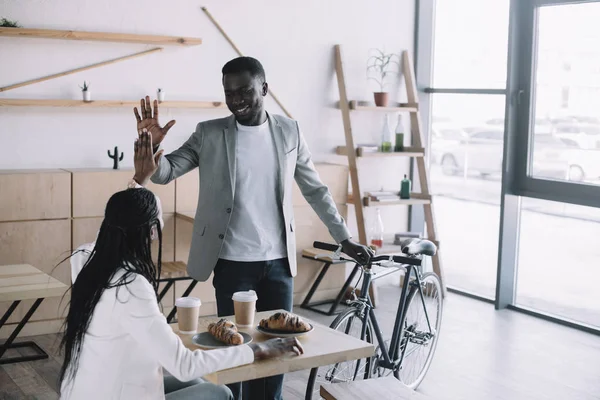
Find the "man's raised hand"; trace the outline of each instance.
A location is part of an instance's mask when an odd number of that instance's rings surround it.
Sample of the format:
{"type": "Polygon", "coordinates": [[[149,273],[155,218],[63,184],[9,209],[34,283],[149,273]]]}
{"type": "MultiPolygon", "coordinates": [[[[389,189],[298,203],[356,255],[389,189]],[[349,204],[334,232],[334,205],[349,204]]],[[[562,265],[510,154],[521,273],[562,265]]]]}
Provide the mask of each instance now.
{"type": "Polygon", "coordinates": [[[152,110],[152,106],[148,95],[140,100],[141,118],[137,108],[138,107],[134,107],[134,112],[137,122],[137,126],[138,136],[141,136],[143,129],[146,129],[152,136],[152,140],[154,147],[154,152],[160,144],[170,129],[176,122],[175,120],[171,120],[163,127],[160,126],[158,119],[159,114],[158,101],[154,99],[154,110],[152,110]]]}

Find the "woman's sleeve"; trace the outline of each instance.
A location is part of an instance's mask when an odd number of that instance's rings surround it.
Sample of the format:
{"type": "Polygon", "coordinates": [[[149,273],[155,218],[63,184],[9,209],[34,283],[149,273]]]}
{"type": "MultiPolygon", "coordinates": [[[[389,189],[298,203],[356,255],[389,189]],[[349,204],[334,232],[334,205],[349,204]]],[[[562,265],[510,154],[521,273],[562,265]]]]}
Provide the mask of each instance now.
{"type": "Polygon", "coordinates": [[[115,306],[115,310],[119,309],[118,316],[120,322],[124,328],[143,348],[147,349],[167,371],[180,381],[188,381],[218,371],[254,362],[254,354],[252,349],[247,345],[234,346],[223,349],[205,351],[199,350],[191,351],[184,346],[181,340],[173,331],[160,311],[157,302],[156,295],[153,288],[147,280],[137,274],[132,282],[119,288],[115,306]]]}

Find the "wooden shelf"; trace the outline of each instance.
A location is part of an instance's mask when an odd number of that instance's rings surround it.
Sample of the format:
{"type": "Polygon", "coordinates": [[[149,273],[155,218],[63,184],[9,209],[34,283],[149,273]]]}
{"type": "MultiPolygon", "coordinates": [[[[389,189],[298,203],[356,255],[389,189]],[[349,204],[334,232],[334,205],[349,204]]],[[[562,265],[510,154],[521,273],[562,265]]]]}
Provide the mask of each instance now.
{"type": "MultiPolygon", "coordinates": [[[[431,196],[420,193],[411,193],[411,199],[403,199],[384,201],[378,201],[372,200],[367,196],[363,197],[362,202],[363,206],[366,207],[387,206],[390,205],[416,205],[431,204],[431,196]]],[[[347,199],[347,204],[354,204],[354,195],[351,193],[349,193],[347,199]]]]}
{"type": "MultiPolygon", "coordinates": [[[[57,99],[12,99],[0,98],[0,107],[5,106],[32,107],[82,107],[95,108],[106,107],[110,108],[129,107],[140,106],[140,100],[95,100],[90,102],[85,102],[81,100],[57,99]]],[[[222,109],[226,108],[225,102],[196,101],[167,101],[159,103],[161,108],[189,108],[212,109],[222,109]]]]}
{"type": "Polygon", "coordinates": [[[418,104],[396,103],[392,106],[388,107],[378,107],[373,103],[353,100],[349,102],[349,107],[351,110],[362,111],[369,111],[392,112],[418,112],[418,104]]]}
{"type": "Polygon", "coordinates": [[[411,193],[411,198],[407,199],[403,199],[383,201],[379,201],[373,200],[369,197],[363,197],[363,205],[366,207],[389,206],[390,205],[416,205],[431,204],[431,196],[426,195],[419,193],[411,193]]]}
{"type": "MultiPolygon", "coordinates": [[[[415,147],[405,147],[403,152],[374,152],[364,151],[364,148],[358,147],[356,150],[357,157],[383,157],[387,158],[394,157],[424,157],[424,149],[415,147]]],[[[338,146],[336,149],[336,154],[347,156],[347,151],[346,146],[338,146]]]]}
{"type": "Polygon", "coordinates": [[[70,30],[60,30],[38,29],[0,27],[0,36],[9,37],[34,38],[59,39],[66,40],[94,41],[107,42],[132,43],[160,45],[168,45],[193,46],[202,44],[202,38],[148,35],[101,32],[74,31],[70,30]]]}

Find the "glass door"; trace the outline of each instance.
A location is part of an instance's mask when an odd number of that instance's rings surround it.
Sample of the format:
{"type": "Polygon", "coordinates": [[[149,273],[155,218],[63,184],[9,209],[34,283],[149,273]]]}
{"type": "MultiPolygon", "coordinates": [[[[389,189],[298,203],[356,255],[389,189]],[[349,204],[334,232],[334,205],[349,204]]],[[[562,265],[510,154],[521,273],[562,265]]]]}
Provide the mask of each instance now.
{"type": "Polygon", "coordinates": [[[511,291],[513,306],[593,329],[600,329],[600,299],[596,285],[600,278],[598,237],[600,232],[600,1],[578,1],[526,0],[512,3],[518,8],[520,17],[515,17],[516,38],[521,40],[512,76],[516,114],[512,144],[509,151],[514,154],[513,183],[509,189],[511,195],[519,195],[516,242],[514,281],[511,291]]]}

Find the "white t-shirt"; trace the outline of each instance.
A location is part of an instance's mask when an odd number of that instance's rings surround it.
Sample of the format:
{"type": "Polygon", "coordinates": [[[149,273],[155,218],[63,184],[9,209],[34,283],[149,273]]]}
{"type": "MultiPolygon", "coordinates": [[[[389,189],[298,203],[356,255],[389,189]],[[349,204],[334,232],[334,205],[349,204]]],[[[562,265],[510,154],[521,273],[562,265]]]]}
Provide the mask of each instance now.
{"type": "Polygon", "coordinates": [[[282,258],[287,256],[283,215],[278,199],[278,186],[279,170],[275,145],[268,119],[260,126],[245,126],[237,123],[236,170],[235,199],[230,222],[220,257],[228,260],[249,262],[256,261],[265,261],[282,258]]]}

